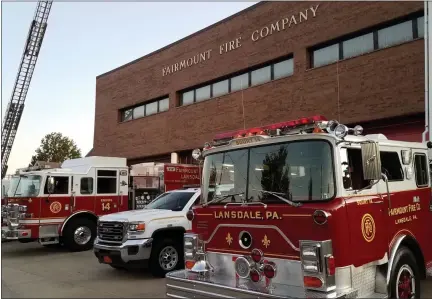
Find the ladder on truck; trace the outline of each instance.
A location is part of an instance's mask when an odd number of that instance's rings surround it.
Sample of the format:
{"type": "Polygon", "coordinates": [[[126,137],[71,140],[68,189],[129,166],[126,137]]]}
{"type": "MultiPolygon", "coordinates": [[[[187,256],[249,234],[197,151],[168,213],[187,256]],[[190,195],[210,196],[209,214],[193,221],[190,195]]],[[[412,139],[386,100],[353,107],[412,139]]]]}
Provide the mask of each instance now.
{"type": "Polygon", "coordinates": [[[5,177],[8,167],[7,165],[24,107],[24,104],[36,63],[47,26],[47,21],[52,5],[52,1],[38,1],[36,11],[30,27],[20,64],[18,74],[13,89],[11,98],[6,110],[2,126],[1,154],[2,158],[1,167],[1,178],[5,177]]]}

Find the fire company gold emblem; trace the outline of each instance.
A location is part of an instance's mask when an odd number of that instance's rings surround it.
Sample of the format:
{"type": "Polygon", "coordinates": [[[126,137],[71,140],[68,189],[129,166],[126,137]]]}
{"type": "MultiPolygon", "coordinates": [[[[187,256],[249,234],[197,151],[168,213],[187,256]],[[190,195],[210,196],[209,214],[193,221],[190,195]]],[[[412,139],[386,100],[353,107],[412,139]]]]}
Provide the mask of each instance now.
{"type": "Polygon", "coordinates": [[[230,234],[229,232],[226,237],[226,242],[227,240],[228,245],[231,245],[233,239],[230,234]]]}
{"type": "Polygon", "coordinates": [[[267,235],[264,235],[264,238],[262,240],[263,245],[267,248],[270,244],[271,243],[270,239],[268,239],[267,235]]]}
{"type": "Polygon", "coordinates": [[[50,206],[50,211],[55,214],[60,212],[62,208],[62,206],[60,202],[56,201],[54,202],[52,202],[50,206]]]}
{"type": "Polygon", "coordinates": [[[361,223],[361,227],[363,236],[366,241],[369,242],[373,241],[376,231],[375,223],[373,217],[369,214],[365,214],[362,218],[361,223]]]}

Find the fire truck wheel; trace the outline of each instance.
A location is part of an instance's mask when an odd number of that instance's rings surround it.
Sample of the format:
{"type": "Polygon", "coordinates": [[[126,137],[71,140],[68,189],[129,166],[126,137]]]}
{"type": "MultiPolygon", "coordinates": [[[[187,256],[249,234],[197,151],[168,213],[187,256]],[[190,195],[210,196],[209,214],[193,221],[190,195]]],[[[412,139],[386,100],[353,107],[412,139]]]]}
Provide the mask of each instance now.
{"type": "Polygon", "coordinates": [[[164,278],[166,274],[171,271],[179,269],[184,264],[183,260],[183,256],[182,243],[176,242],[172,239],[161,239],[156,241],[152,249],[150,258],[149,262],[149,266],[151,274],[156,277],[164,278]]]}
{"type": "Polygon", "coordinates": [[[64,243],[67,248],[72,251],[82,251],[89,250],[93,247],[93,243],[96,235],[96,223],[89,219],[80,217],[69,220],[70,221],[65,228],[63,235],[64,239],[64,243]]]}
{"type": "Polygon", "coordinates": [[[420,274],[415,258],[413,254],[409,249],[405,247],[401,247],[396,254],[393,266],[391,270],[390,287],[390,298],[420,298],[420,274]]]}

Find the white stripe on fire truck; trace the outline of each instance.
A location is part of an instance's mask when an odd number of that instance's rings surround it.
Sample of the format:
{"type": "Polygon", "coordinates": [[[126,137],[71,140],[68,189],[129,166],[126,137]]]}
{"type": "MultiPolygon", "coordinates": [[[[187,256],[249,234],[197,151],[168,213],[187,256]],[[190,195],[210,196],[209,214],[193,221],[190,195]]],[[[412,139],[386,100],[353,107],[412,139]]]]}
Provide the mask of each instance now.
{"type": "Polygon", "coordinates": [[[29,224],[50,223],[63,223],[66,218],[65,217],[63,218],[56,218],[40,219],[22,220],[21,219],[21,223],[25,224],[29,224]]]}

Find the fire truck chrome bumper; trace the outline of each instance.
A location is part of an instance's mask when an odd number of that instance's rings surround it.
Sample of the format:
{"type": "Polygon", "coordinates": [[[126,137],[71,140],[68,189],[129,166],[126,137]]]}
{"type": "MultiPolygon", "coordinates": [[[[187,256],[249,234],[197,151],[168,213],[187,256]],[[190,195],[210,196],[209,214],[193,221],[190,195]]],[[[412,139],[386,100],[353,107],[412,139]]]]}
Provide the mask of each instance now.
{"type": "Polygon", "coordinates": [[[132,240],[128,240],[122,244],[118,246],[113,245],[101,244],[101,241],[96,237],[93,248],[94,253],[98,259],[105,255],[116,257],[119,257],[123,263],[126,263],[134,261],[139,261],[148,260],[150,257],[152,241],[152,238],[146,239],[132,240]]]}
{"type": "Polygon", "coordinates": [[[2,240],[14,240],[31,238],[31,230],[29,229],[21,229],[11,230],[7,227],[2,227],[1,230],[1,234],[2,240]]]}
{"type": "Polygon", "coordinates": [[[353,298],[357,297],[357,292],[353,290],[336,291],[327,293],[311,291],[306,290],[302,287],[277,284],[273,284],[273,290],[266,289],[265,286],[258,286],[249,281],[243,280],[236,286],[236,282],[219,275],[213,275],[209,278],[200,278],[197,274],[189,272],[185,270],[178,270],[166,274],[166,296],[172,298],[353,298]]]}

